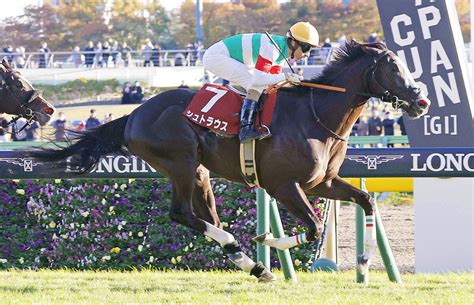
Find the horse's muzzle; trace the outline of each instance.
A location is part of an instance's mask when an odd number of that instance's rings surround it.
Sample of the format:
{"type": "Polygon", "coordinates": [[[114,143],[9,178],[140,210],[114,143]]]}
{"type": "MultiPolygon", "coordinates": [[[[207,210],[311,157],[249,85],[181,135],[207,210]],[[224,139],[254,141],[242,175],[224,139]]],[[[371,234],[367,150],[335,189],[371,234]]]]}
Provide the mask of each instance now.
{"type": "Polygon", "coordinates": [[[431,102],[424,94],[420,94],[417,98],[413,100],[410,104],[404,105],[401,108],[412,118],[418,118],[424,115],[428,112],[431,102]]]}

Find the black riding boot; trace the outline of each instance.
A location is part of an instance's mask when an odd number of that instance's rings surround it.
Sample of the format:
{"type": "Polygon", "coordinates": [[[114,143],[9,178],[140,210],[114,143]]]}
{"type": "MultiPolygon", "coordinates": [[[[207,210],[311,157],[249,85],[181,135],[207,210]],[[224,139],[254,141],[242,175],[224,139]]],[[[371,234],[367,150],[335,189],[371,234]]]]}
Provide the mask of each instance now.
{"type": "Polygon", "coordinates": [[[240,129],[239,138],[242,143],[248,142],[254,139],[259,139],[263,137],[267,136],[267,133],[253,130],[254,120],[256,114],[257,106],[257,101],[250,99],[244,99],[240,115],[240,129]]]}

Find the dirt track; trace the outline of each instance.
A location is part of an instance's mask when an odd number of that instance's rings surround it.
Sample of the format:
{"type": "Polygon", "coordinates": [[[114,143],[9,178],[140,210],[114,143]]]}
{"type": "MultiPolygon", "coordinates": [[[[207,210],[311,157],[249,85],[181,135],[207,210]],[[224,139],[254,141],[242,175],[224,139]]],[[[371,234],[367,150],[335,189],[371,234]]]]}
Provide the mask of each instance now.
{"type": "MultiPolygon", "coordinates": [[[[392,250],[399,269],[401,273],[414,272],[415,261],[414,248],[415,244],[414,237],[414,205],[403,205],[401,206],[382,206],[379,209],[387,235],[389,239],[392,250]]],[[[355,268],[356,255],[355,252],[355,205],[341,206],[338,224],[339,252],[338,250],[339,266],[343,269],[351,269],[355,268]]],[[[370,269],[384,269],[382,260],[378,251],[370,269]]]]}

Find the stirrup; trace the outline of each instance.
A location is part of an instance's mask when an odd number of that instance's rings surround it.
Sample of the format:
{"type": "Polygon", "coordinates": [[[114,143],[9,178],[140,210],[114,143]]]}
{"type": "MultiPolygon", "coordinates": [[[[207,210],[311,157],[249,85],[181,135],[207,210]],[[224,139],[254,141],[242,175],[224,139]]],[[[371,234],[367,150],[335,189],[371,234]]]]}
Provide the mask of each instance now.
{"type": "Polygon", "coordinates": [[[251,129],[250,131],[244,132],[240,132],[239,135],[239,139],[241,143],[245,143],[249,142],[253,140],[261,140],[265,138],[267,138],[271,136],[271,134],[268,130],[261,132],[263,131],[258,131],[251,129]]]}

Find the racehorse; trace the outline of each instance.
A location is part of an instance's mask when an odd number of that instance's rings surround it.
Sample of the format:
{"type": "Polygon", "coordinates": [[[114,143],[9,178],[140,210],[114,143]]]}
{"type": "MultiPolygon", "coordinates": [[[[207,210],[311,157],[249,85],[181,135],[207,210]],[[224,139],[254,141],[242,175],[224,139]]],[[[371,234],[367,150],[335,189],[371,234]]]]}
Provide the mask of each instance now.
{"type": "Polygon", "coordinates": [[[36,120],[39,124],[43,126],[48,123],[55,110],[53,106],[44,99],[28,80],[27,80],[17,71],[11,68],[6,60],[3,60],[0,64],[0,113],[5,113],[25,118],[29,122],[36,120]]]}
{"type": "MultiPolygon", "coordinates": [[[[336,50],[332,62],[323,70],[322,74],[308,82],[343,87],[347,91],[343,93],[298,86],[279,90],[271,126],[273,137],[256,142],[256,161],[260,184],[290,212],[305,224],[307,230],[305,234],[280,239],[262,238],[261,242],[283,249],[320,238],[322,227],[307,198],[310,195],[358,203],[364,210],[367,216],[373,217],[375,205],[369,195],[341,179],[338,174],[347,149],[347,138],[366,101],[368,96],[379,97],[416,118],[427,112],[430,102],[414,81],[406,67],[399,58],[382,44],[362,44],[351,42],[336,50]]],[[[221,137],[205,128],[193,124],[182,113],[197,92],[191,90],[177,89],[164,92],[152,98],[128,115],[82,134],[80,140],[63,149],[44,149],[31,152],[31,156],[45,160],[58,161],[74,156],[71,161],[86,171],[92,169],[105,154],[128,151],[141,158],[170,179],[173,191],[170,212],[171,219],[208,236],[218,242],[232,261],[243,270],[255,276],[261,281],[269,281],[275,279],[270,271],[259,262],[255,262],[243,253],[232,235],[221,229],[210,181],[209,170],[221,177],[245,184],[239,165],[239,139],[221,137]]],[[[375,243],[375,232],[366,243],[366,249],[359,259],[359,267],[365,271],[368,267],[375,243]]]]}

